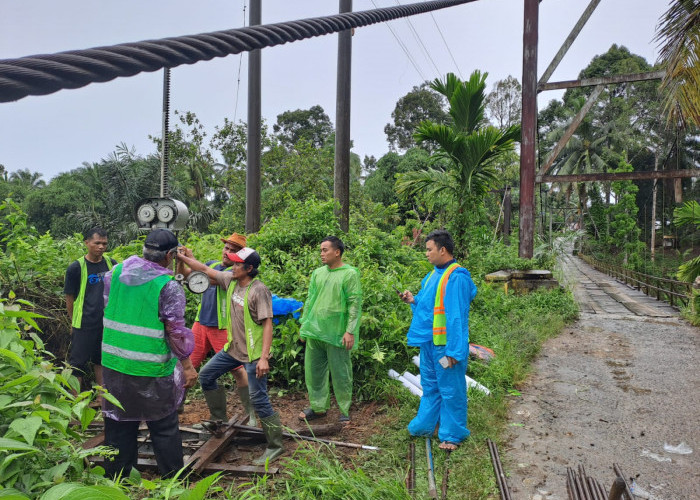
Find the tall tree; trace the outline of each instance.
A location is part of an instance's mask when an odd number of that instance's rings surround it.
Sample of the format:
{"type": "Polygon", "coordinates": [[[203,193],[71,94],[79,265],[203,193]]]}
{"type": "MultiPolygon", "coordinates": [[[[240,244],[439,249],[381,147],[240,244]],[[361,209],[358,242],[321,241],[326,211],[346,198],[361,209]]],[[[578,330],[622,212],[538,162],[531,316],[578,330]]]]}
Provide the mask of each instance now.
{"type": "Polygon", "coordinates": [[[277,116],[277,120],[273,127],[274,132],[285,147],[291,148],[303,139],[316,148],[323,146],[333,133],[334,129],[329,117],[320,105],[315,105],[308,109],[299,109],[292,111],[285,111],[277,116]]]}
{"type": "Polygon", "coordinates": [[[496,82],[492,91],[488,94],[486,104],[488,117],[493,124],[497,127],[503,129],[519,123],[521,118],[522,102],[522,88],[517,78],[510,75],[504,79],[496,82]]]}
{"type": "Polygon", "coordinates": [[[486,75],[476,70],[466,82],[450,72],[444,80],[436,79],[430,87],[445,96],[450,106],[451,124],[447,125],[426,121],[420,124],[415,135],[416,141],[420,144],[427,143],[435,145],[437,149],[431,156],[431,161],[436,168],[401,174],[397,183],[397,192],[403,197],[423,193],[434,200],[447,199],[456,211],[454,219],[455,229],[462,235],[467,223],[467,213],[473,206],[480,206],[485,195],[497,181],[497,174],[494,165],[495,159],[514,150],[514,142],[520,139],[520,125],[513,125],[502,130],[488,124],[484,127],[486,75]]]}
{"type": "Polygon", "coordinates": [[[426,82],[419,86],[414,86],[412,90],[398,100],[392,115],[393,124],[389,122],[384,129],[391,151],[406,150],[416,146],[414,134],[419,124],[426,120],[435,123],[444,124],[449,123],[450,117],[445,108],[445,99],[441,94],[431,89],[430,84],[426,82]]]}
{"type": "Polygon", "coordinates": [[[663,87],[667,90],[666,111],[670,121],[682,124],[687,121],[698,128],[700,124],[700,0],[673,0],[667,12],[663,15],[657,30],[656,41],[661,43],[660,57],[662,64],[666,69],[666,75],[663,81],[663,87]]]}

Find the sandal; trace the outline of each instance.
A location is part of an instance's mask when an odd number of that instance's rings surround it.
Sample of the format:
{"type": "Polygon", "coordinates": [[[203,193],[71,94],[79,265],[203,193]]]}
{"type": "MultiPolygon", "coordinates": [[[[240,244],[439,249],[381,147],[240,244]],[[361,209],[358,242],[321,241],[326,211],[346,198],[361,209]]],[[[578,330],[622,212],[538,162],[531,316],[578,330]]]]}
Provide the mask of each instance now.
{"type": "Polygon", "coordinates": [[[320,413],[315,412],[312,408],[307,408],[302,411],[303,417],[299,415],[299,419],[302,420],[311,421],[317,419],[322,418],[326,416],[326,412],[320,413]]]}
{"type": "Polygon", "coordinates": [[[339,422],[343,424],[346,424],[350,422],[350,418],[349,415],[345,415],[341,414],[339,418],[339,422]]]}
{"type": "Polygon", "coordinates": [[[447,441],[444,441],[440,443],[439,448],[446,451],[455,451],[459,447],[459,443],[455,443],[447,441]]]}

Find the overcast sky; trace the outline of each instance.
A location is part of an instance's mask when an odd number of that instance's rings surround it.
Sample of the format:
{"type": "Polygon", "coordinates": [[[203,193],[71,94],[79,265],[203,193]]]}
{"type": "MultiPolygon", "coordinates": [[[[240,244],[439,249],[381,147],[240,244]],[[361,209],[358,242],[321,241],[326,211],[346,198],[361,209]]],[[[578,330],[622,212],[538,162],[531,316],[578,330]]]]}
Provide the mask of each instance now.
{"type": "MultiPolygon", "coordinates": [[[[351,133],[356,154],[380,157],[388,151],[384,130],[398,99],[426,79],[433,79],[451,71],[467,77],[475,68],[489,73],[488,86],[510,75],[522,79],[523,0],[482,0],[468,4],[410,18],[389,22],[400,44],[385,23],[357,29],[353,41],[351,133]],[[444,43],[440,31],[450,47],[456,66],[444,43]]],[[[144,155],[155,151],[148,136],[161,134],[162,71],[158,71],[38,97],[27,97],[17,102],[0,104],[0,161],[10,172],[26,167],[48,178],[106,157],[122,142],[144,155]]],[[[126,0],[114,1],[76,0],[4,0],[0,24],[0,59],[237,28],[244,25],[243,8],[250,0],[126,0]]],[[[262,50],[262,115],[270,125],[281,112],[320,104],[334,121],[335,107],[337,35],[331,35],[262,50]]],[[[668,0],[603,0],[550,81],[574,79],[595,55],[606,52],[614,42],[654,63],[658,54],[652,39],[660,16],[668,7],[668,0]]],[[[171,70],[171,110],[194,111],[209,131],[225,119],[246,119],[247,56],[236,55],[171,70]]],[[[539,74],[544,70],[587,5],[589,0],[543,0],[540,5],[539,74]]],[[[338,0],[262,0],[263,24],[332,14],[338,12],[338,0]]],[[[354,0],[355,11],[397,5],[398,0],[354,0]]],[[[559,94],[548,92],[540,95],[540,108],[559,94]]]]}

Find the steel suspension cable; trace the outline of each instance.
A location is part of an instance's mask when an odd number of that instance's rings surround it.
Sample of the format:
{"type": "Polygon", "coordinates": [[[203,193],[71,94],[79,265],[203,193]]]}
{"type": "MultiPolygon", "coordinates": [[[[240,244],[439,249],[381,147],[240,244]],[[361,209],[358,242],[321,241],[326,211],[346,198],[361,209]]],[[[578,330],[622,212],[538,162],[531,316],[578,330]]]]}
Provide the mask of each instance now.
{"type": "Polygon", "coordinates": [[[221,31],[188,36],[175,37],[80,50],[67,51],[54,54],[30,56],[21,58],[0,60],[0,102],[15,101],[30,95],[47,95],[63,89],[79,88],[92,83],[109,81],[119,77],[133,76],[142,72],[152,72],[167,67],[173,68],[185,64],[193,64],[197,62],[329,34],[473,2],[477,0],[437,0],[392,7],[312,18],[301,20],[221,31]]]}

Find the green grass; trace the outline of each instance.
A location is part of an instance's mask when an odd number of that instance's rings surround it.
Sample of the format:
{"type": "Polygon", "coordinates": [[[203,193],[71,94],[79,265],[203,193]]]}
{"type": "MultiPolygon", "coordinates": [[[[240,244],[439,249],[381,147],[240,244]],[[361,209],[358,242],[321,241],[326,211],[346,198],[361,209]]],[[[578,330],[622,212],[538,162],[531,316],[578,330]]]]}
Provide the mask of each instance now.
{"type": "MultiPolygon", "coordinates": [[[[524,296],[506,295],[501,291],[481,286],[478,298],[472,306],[471,341],[493,348],[498,357],[488,365],[473,361],[469,363],[469,374],[492,390],[491,397],[471,389],[469,393],[468,425],[472,435],[449,457],[449,498],[469,500],[499,498],[486,441],[489,437],[503,451],[506,437],[508,398],[517,397],[517,387],[525,378],[544,341],[560,333],[563,327],[577,316],[578,311],[570,294],[559,290],[536,292],[524,296]]],[[[408,422],[415,416],[419,400],[395,382],[386,379],[378,390],[386,404],[386,412],[381,421],[383,430],[365,444],[380,446],[381,452],[363,451],[350,461],[327,446],[320,448],[303,446],[284,466],[285,473],[276,478],[249,483],[235,492],[234,498],[314,499],[379,498],[395,499],[410,498],[404,484],[408,468],[407,454],[411,438],[406,429],[408,422]]],[[[416,439],[416,498],[427,498],[427,466],[424,439],[416,439]]],[[[432,444],[437,487],[439,492],[445,468],[446,453],[438,449],[436,438],[432,444]]],[[[409,366],[393,366],[399,372],[405,371],[409,366]]]]}

